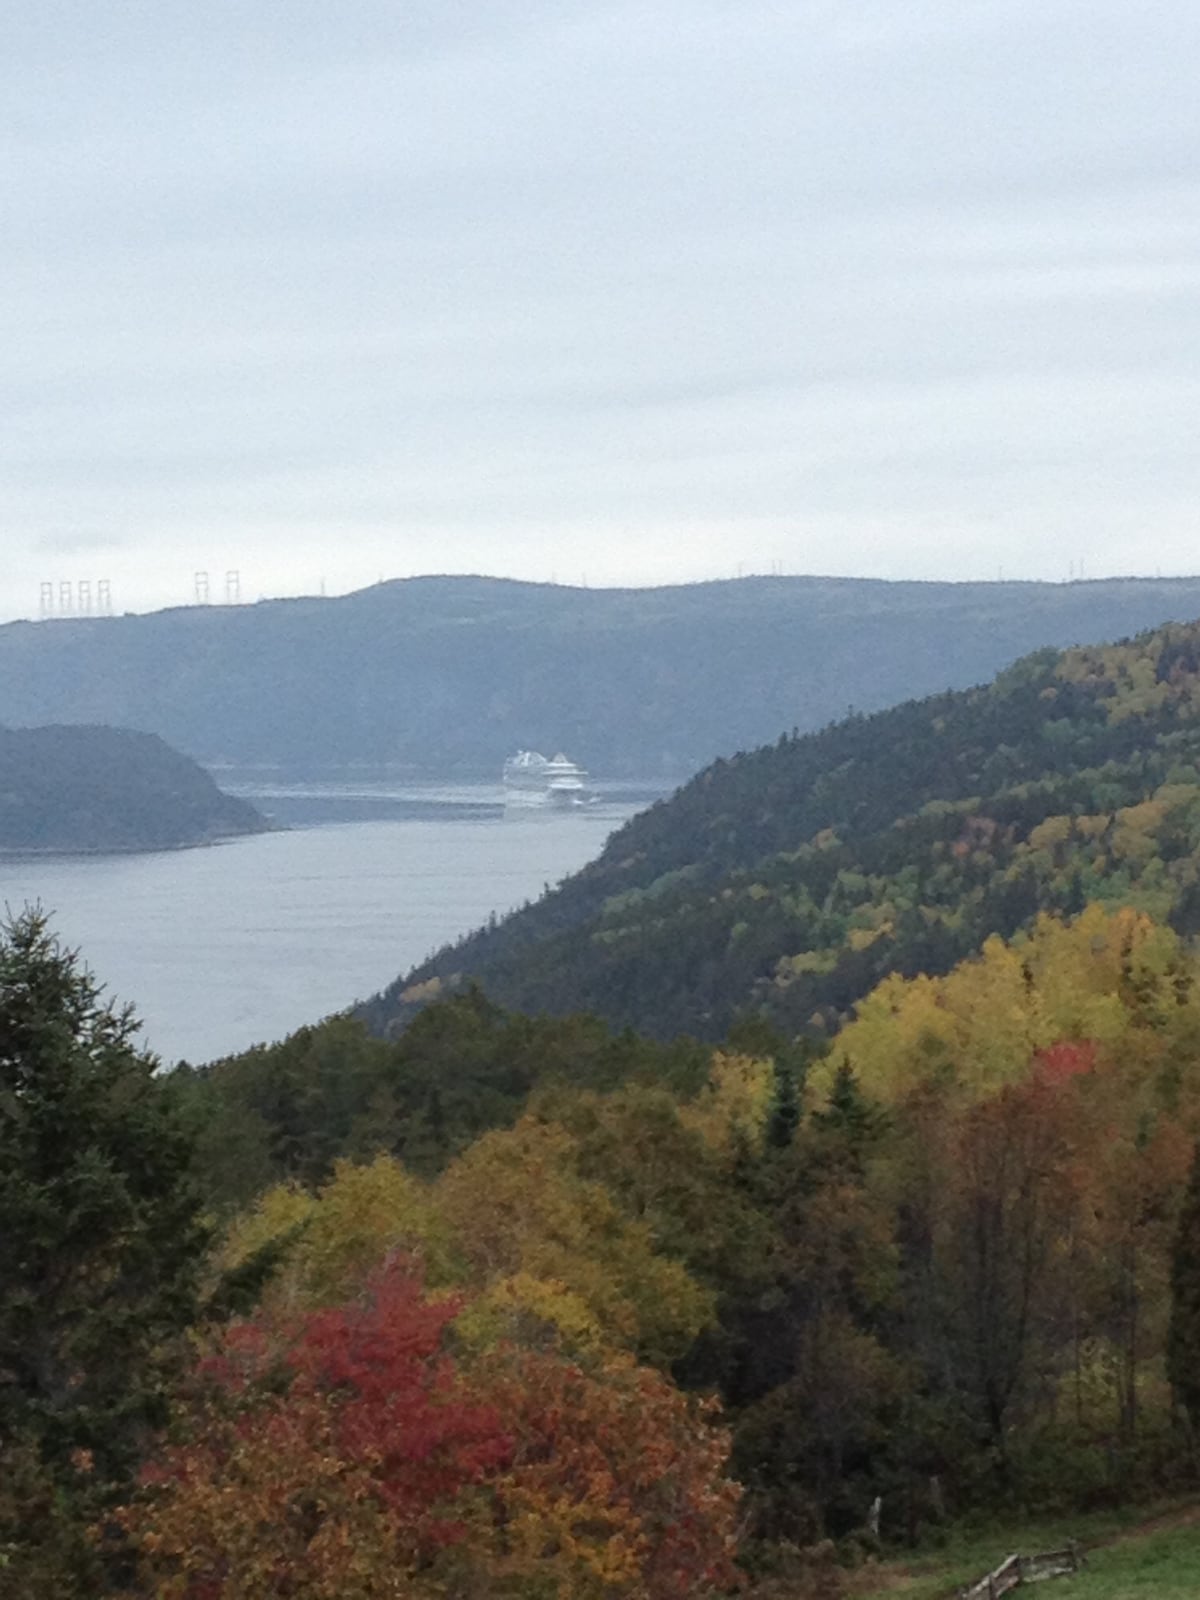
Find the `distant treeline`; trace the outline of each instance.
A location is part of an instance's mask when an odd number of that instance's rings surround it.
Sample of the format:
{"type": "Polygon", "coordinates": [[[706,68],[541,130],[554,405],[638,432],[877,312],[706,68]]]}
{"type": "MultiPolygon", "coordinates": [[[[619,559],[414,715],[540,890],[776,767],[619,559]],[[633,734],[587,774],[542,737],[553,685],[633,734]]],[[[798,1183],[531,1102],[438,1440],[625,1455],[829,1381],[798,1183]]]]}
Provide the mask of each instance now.
{"type": "Polygon", "coordinates": [[[222,793],[210,776],[193,761],[170,748],[156,735],[105,726],[51,726],[0,730],[0,851],[108,851],[168,849],[266,829],[268,823],[249,803],[222,793]]]}
{"type": "Polygon", "coordinates": [[[646,590],[590,590],[480,578],[448,577],[396,581],[341,598],[271,601],[243,607],[193,607],[148,615],[11,624],[0,628],[0,722],[26,725],[59,722],[105,723],[153,731],[204,763],[277,763],[293,768],[396,763],[427,772],[499,773],[501,761],[519,747],[564,750],[598,776],[686,777],[713,760],[772,741],[784,730],[812,731],[853,710],[871,712],[908,698],[979,683],[1031,649],[1123,634],[1200,615],[1200,579],[1118,580],[1069,585],[893,583],[823,578],[757,578],[646,590]]]}

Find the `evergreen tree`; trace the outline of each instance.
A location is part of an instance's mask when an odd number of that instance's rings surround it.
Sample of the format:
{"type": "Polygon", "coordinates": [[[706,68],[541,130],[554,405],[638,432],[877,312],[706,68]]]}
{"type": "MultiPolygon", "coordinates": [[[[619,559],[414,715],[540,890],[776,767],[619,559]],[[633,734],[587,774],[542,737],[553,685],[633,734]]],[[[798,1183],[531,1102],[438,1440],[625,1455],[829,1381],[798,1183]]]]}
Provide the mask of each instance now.
{"type": "Polygon", "coordinates": [[[1183,1406],[1194,1429],[1200,1430],[1200,1147],[1198,1143],[1181,1211],[1173,1254],[1171,1281],[1172,1300],[1167,1352],[1168,1373],[1176,1399],[1183,1406]]]}
{"type": "Polygon", "coordinates": [[[801,1112],[794,1065],[786,1057],[776,1056],[773,1062],[773,1092],[765,1130],[766,1143],[772,1149],[786,1149],[792,1144],[801,1116],[801,1112]]]}
{"type": "Polygon", "coordinates": [[[190,1149],[152,1055],[138,1048],[132,1011],[112,1008],[74,953],[63,949],[40,910],[28,911],[0,925],[0,1477],[9,1493],[0,1497],[0,1543],[13,1579],[46,1526],[36,1507],[12,1500],[11,1485],[19,1476],[60,1513],[76,1505],[80,1522],[128,1478],[147,1427],[161,1421],[174,1339],[195,1317],[197,1281],[207,1237],[189,1175],[190,1149]]]}
{"type": "Polygon", "coordinates": [[[843,1059],[836,1072],[826,1108],[812,1113],[808,1122],[813,1140],[809,1158],[825,1169],[841,1166],[859,1182],[864,1176],[867,1153],[882,1134],[887,1121],[885,1112],[865,1096],[849,1059],[843,1059]]]}

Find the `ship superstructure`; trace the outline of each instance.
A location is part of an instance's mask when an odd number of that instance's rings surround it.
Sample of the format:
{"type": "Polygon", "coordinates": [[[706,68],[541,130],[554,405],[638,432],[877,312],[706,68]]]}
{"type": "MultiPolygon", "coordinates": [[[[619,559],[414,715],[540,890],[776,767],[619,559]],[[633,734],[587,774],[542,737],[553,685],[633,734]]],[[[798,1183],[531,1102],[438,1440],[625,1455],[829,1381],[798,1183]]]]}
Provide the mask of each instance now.
{"type": "Polygon", "coordinates": [[[521,750],[504,762],[503,779],[507,798],[528,803],[579,804],[588,799],[587,772],[561,752],[548,759],[537,751],[521,750]]]}

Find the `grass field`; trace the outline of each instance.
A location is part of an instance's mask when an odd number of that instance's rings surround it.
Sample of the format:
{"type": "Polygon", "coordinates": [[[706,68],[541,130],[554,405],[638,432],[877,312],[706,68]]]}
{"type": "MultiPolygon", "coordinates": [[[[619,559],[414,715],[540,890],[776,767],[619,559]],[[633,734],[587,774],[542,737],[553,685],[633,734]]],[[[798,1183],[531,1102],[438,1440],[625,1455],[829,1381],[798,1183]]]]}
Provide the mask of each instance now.
{"type": "Polygon", "coordinates": [[[1087,1567],[1077,1575],[1037,1586],[1041,1600],[1190,1600],[1200,1600],[1200,1505],[1192,1504],[1156,1510],[1026,1522],[979,1534],[957,1534],[942,1549],[901,1561],[883,1563],[855,1584],[856,1600],[944,1600],[964,1584],[977,1580],[1012,1552],[1031,1553],[1060,1547],[1073,1536],[1087,1548],[1087,1567]]]}
{"type": "Polygon", "coordinates": [[[1078,1600],[1143,1600],[1143,1596],[1159,1600],[1196,1600],[1200,1595],[1200,1522],[1193,1522],[1129,1537],[1090,1553],[1087,1569],[1065,1587],[1064,1600],[1078,1600]]]}

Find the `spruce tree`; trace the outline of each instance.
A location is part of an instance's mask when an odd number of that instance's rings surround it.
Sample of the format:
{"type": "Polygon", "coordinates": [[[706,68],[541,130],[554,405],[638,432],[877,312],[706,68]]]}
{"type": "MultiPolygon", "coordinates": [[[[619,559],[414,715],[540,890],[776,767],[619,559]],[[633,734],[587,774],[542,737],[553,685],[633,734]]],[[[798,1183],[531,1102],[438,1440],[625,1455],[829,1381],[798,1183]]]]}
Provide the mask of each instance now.
{"type": "Polygon", "coordinates": [[[1200,1147],[1198,1143],[1180,1214],[1172,1262],[1171,1289],[1172,1294],[1167,1353],[1168,1374],[1176,1399],[1186,1412],[1193,1429],[1200,1432],[1200,1147]]]}
{"type": "Polygon", "coordinates": [[[786,1149],[791,1146],[801,1119],[801,1108],[794,1067],[790,1060],[782,1056],[776,1056],[773,1062],[773,1091],[765,1129],[765,1140],[768,1147],[774,1149],[786,1149]]]}
{"type": "MultiPolygon", "coordinates": [[[[50,931],[41,911],[27,911],[0,924],[0,1479],[11,1485],[13,1461],[30,1482],[39,1481],[59,1512],[77,1502],[80,1519],[102,1507],[108,1492],[127,1480],[148,1427],[162,1421],[170,1366],[178,1336],[195,1317],[197,1285],[207,1235],[189,1173],[190,1149],[153,1056],[138,1047],[133,1013],[106,1003],[94,979],[50,931]]],[[[25,1537],[35,1540],[37,1515],[0,1498],[0,1538],[12,1576],[25,1537]]]]}
{"type": "Polygon", "coordinates": [[[867,1154],[886,1126],[886,1113],[863,1094],[853,1067],[847,1059],[843,1059],[836,1072],[825,1109],[813,1112],[809,1120],[815,1140],[812,1157],[824,1165],[841,1164],[858,1182],[864,1176],[867,1154]]]}

